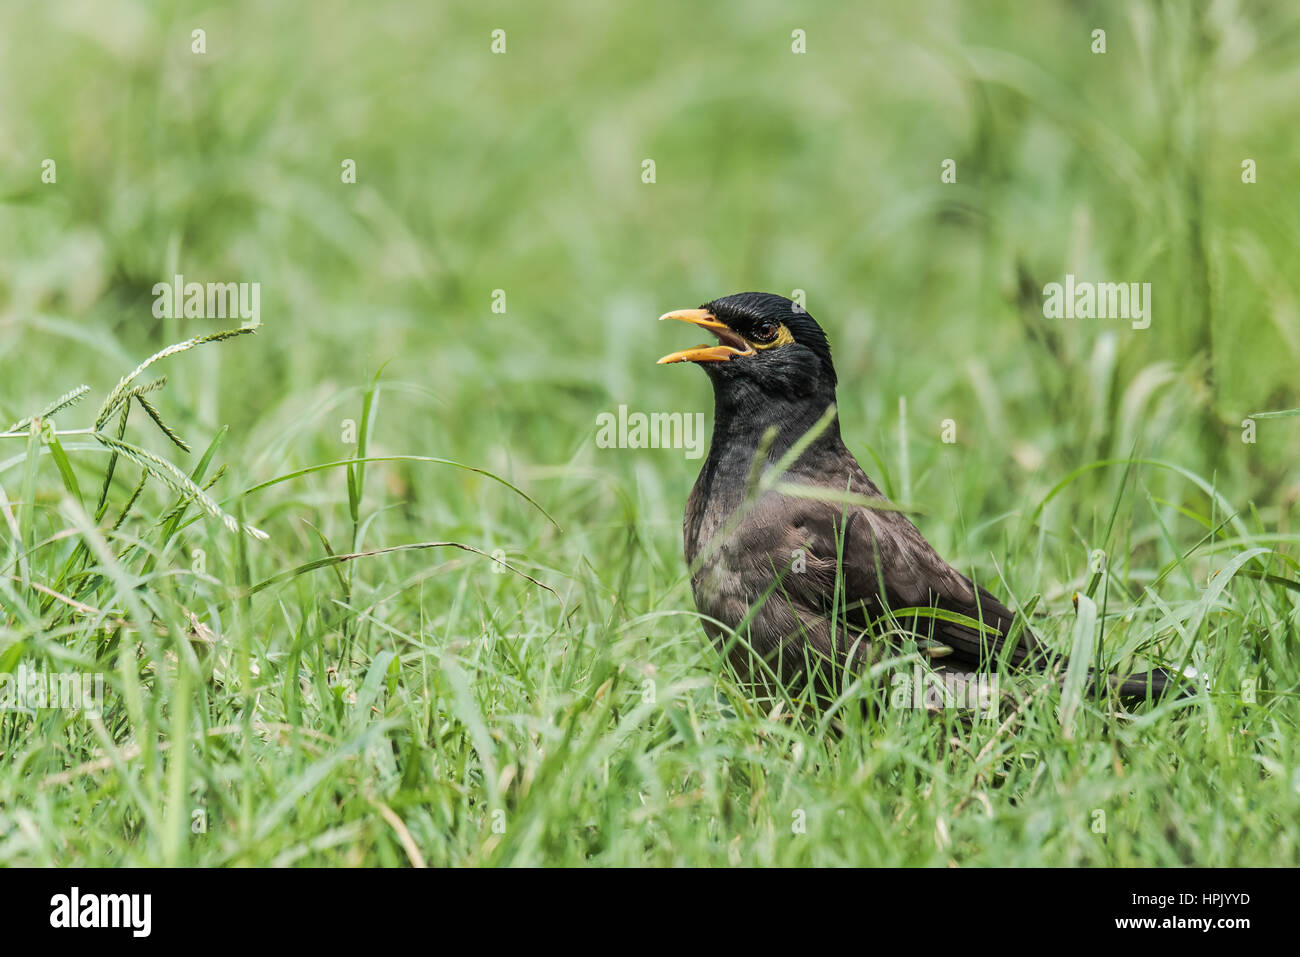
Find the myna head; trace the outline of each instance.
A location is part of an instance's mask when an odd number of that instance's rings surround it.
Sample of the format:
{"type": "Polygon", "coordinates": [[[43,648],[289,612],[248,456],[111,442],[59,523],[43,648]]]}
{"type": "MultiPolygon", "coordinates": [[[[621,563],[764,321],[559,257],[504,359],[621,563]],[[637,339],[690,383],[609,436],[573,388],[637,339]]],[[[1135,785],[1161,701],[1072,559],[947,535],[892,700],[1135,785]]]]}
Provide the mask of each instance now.
{"type": "Polygon", "coordinates": [[[718,340],[718,346],[703,346],[672,353],[658,360],[660,364],[688,361],[697,363],[709,374],[717,389],[755,388],[767,394],[793,398],[828,392],[833,397],[836,379],[827,338],[820,326],[804,309],[785,297],[769,293],[749,292],[722,297],[697,308],[669,312],[659,318],[685,321],[709,330],[718,340]]]}

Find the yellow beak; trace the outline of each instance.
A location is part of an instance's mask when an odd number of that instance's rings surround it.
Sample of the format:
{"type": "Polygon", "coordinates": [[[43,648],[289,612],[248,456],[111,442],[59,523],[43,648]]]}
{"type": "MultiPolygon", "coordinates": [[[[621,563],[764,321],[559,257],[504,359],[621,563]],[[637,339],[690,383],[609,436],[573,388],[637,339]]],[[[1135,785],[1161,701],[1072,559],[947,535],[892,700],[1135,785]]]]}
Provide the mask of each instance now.
{"type": "Polygon", "coordinates": [[[701,346],[669,354],[659,359],[658,365],[684,361],[699,362],[709,362],[728,361],[737,356],[755,355],[755,350],[740,335],[705,309],[686,309],[665,313],[659,320],[673,319],[687,322],[711,330],[719,340],[720,344],[716,346],[701,346]]]}

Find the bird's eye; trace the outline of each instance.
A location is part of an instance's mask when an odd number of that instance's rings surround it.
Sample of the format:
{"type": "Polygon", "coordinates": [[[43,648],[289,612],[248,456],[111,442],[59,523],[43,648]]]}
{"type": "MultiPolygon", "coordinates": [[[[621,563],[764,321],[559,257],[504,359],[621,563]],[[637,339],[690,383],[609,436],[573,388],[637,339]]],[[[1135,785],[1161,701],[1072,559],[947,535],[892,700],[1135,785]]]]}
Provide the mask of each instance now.
{"type": "Polygon", "coordinates": [[[770,342],[776,338],[777,334],[777,326],[771,322],[762,322],[755,330],[753,334],[756,341],[763,342],[770,342]]]}

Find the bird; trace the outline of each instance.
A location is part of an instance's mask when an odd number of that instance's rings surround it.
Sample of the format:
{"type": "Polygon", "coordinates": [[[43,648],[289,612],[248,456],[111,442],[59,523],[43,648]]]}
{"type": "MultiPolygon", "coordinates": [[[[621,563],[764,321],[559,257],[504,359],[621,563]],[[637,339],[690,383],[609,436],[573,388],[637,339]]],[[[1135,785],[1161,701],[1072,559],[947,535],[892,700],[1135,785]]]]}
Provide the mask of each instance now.
{"type": "MultiPolygon", "coordinates": [[[[819,695],[830,695],[909,636],[940,669],[971,676],[1005,665],[1021,670],[1046,670],[1060,660],[1004,602],[944,561],[905,513],[885,497],[843,442],[837,415],[837,377],[826,333],[804,307],[778,294],[748,292],[721,297],[696,308],[666,312],[660,320],[680,320],[709,331],[718,342],[664,355],[659,364],[694,363],[707,373],[714,391],[714,428],[708,453],[687,502],[683,527],[684,552],[696,606],[708,634],[746,684],[766,685],[770,679],[792,687],[811,682],[819,695]]],[[[1123,699],[1160,698],[1174,683],[1166,671],[1155,669],[1126,677],[1105,674],[1105,683],[1123,699]]]]}

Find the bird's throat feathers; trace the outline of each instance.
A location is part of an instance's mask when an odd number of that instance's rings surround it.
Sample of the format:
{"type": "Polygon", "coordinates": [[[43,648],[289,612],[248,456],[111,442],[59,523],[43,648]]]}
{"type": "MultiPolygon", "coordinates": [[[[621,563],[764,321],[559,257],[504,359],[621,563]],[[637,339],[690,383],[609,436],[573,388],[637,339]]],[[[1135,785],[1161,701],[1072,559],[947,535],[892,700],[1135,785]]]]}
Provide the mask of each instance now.
{"type": "MultiPolygon", "coordinates": [[[[752,381],[712,376],[715,395],[715,423],[709,453],[700,477],[717,495],[730,490],[742,493],[753,463],[770,431],[775,430],[766,457],[769,463],[777,461],[803,436],[816,428],[830,406],[835,405],[835,390],[833,384],[823,384],[803,394],[771,393],[752,381]]],[[[800,460],[816,459],[843,448],[837,419],[832,419],[809,445],[800,460]]]]}

